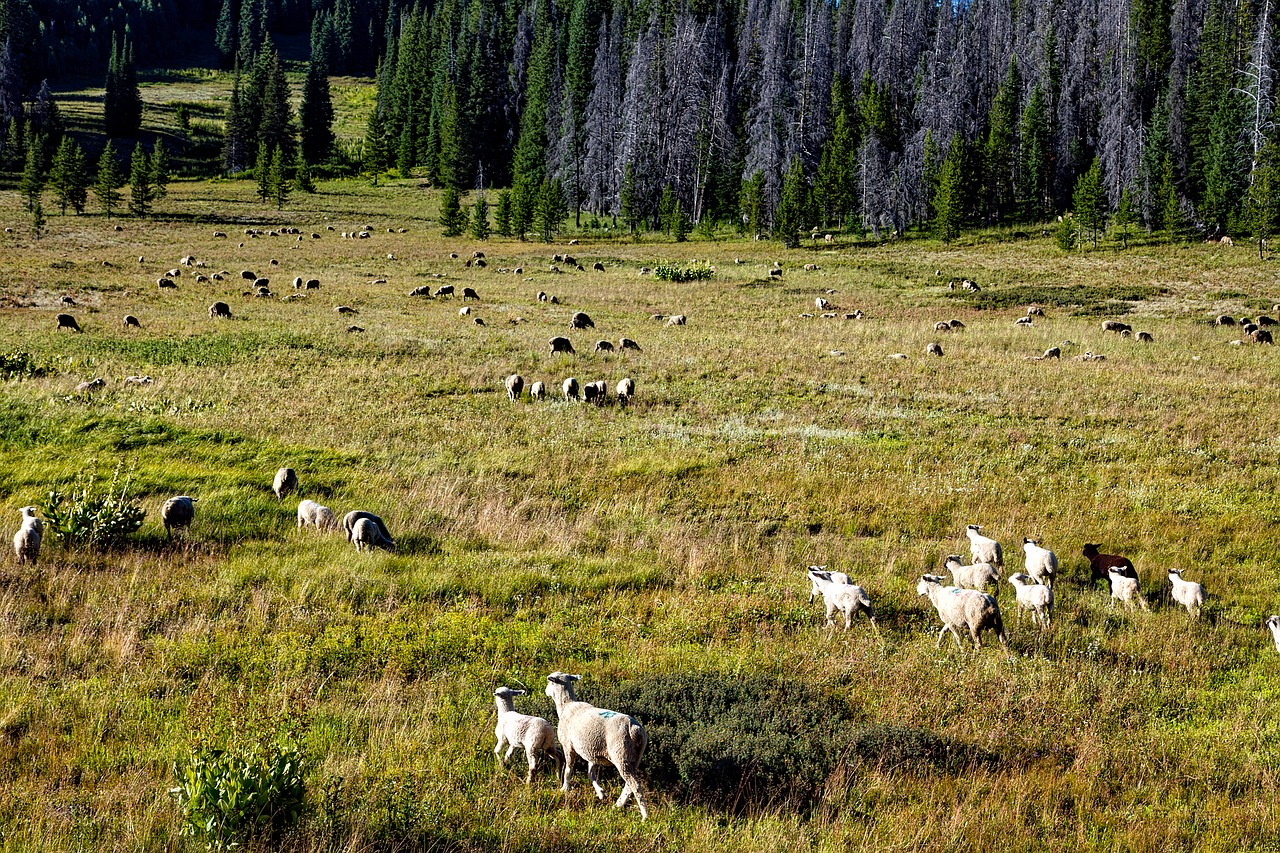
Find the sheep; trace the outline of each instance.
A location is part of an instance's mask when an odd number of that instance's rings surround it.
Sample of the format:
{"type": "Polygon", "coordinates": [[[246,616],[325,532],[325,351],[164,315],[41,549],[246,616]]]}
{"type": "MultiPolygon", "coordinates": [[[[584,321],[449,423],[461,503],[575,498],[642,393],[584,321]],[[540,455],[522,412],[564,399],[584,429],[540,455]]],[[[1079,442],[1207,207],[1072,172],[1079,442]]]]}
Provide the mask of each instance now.
{"type": "Polygon", "coordinates": [[[592,319],[584,312],[576,312],[572,317],[570,322],[571,328],[576,329],[594,328],[595,325],[592,319]]]}
{"type": "Polygon", "coordinates": [[[27,506],[20,509],[22,520],[20,528],[14,536],[13,541],[15,555],[20,566],[29,561],[34,567],[37,563],[43,535],[43,521],[35,515],[38,508],[33,506],[27,506]]]}
{"type": "Polygon", "coordinates": [[[592,267],[593,271],[600,272],[605,272],[605,268],[602,262],[595,262],[592,267]]]}
{"type": "Polygon", "coordinates": [[[814,300],[815,308],[820,311],[824,311],[831,306],[830,305],[829,301],[822,297],[818,297],[814,300]]]}
{"type": "Polygon", "coordinates": [[[596,342],[595,352],[605,352],[610,353],[615,352],[615,348],[612,342],[605,340],[600,340],[596,342]]]}
{"type": "Polygon", "coordinates": [[[642,351],[638,343],[631,339],[623,336],[618,343],[618,349],[622,350],[626,350],[628,349],[636,351],[642,351]]]}
{"type": "Polygon", "coordinates": [[[812,603],[815,590],[823,596],[826,609],[826,626],[834,627],[833,615],[838,611],[845,615],[845,631],[849,630],[858,613],[865,613],[874,629],[878,631],[874,610],[869,597],[863,588],[855,584],[844,573],[824,571],[825,567],[810,566],[806,574],[811,583],[810,602],[812,603]]]}
{"type": "Polygon", "coordinates": [[[479,300],[479,297],[476,291],[470,287],[464,287],[462,293],[462,299],[468,299],[479,300]]]}
{"type": "Polygon", "coordinates": [[[981,649],[980,635],[983,631],[993,630],[1003,646],[1008,647],[998,603],[995,598],[983,592],[942,585],[942,577],[926,574],[919,579],[917,586],[918,596],[928,596],[943,623],[935,646],[940,647],[944,635],[950,630],[958,648],[962,647],[958,628],[963,627],[967,629],[976,649],[981,649]]]}
{"type": "Polygon", "coordinates": [[[106,381],[100,378],[93,378],[95,379],[80,383],[74,389],[76,393],[86,393],[90,392],[106,386],[106,381]]]}
{"type": "Polygon", "coordinates": [[[377,525],[368,518],[362,518],[357,520],[353,526],[349,539],[357,546],[357,552],[367,550],[371,551],[376,547],[383,545],[383,539],[377,525]]]}
{"type": "Polygon", "coordinates": [[[623,378],[616,384],[616,394],[620,405],[627,405],[631,400],[635,392],[635,383],[633,379],[629,378],[623,378]]]}
{"type": "Polygon", "coordinates": [[[545,399],[546,395],[546,387],[544,382],[540,381],[535,381],[530,387],[530,398],[535,401],[541,401],[545,399]]]}
{"type": "Polygon", "coordinates": [[[365,332],[365,328],[358,325],[349,325],[345,331],[350,334],[351,333],[361,333],[365,332]]]}
{"type": "Polygon", "coordinates": [[[1145,598],[1142,594],[1140,583],[1135,570],[1128,568],[1113,566],[1108,569],[1112,600],[1123,602],[1127,608],[1132,609],[1135,603],[1144,610],[1150,610],[1145,598]]]}
{"type": "Polygon", "coordinates": [[[58,313],[55,318],[57,325],[55,330],[60,330],[64,328],[70,329],[78,333],[82,332],[81,328],[78,324],[74,316],[66,313],[58,313]]]}
{"type": "Polygon", "coordinates": [[[1033,622],[1043,629],[1048,629],[1052,616],[1054,597],[1052,588],[1040,583],[1036,583],[1034,578],[1022,573],[1011,575],[1008,582],[1015,587],[1018,621],[1020,625],[1021,611],[1026,610],[1032,611],[1033,622]]]}
{"type": "Polygon", "coordinates": [[[548,296],[545,292],[539,291],[536,296],[538,302],[548,302],[548,296]]]}
{"type": "Polygon", "coordinates": [[[549,343],[552,354],[561,353],[575,354],[576,352],[569,339],[561,336],[557,336],[550,339],[549,343]]]}
{"type": "Polygon", "coordinates": [[[511,402],[518,402],[524,386],[524,379],[518,374],[512,374],[505,378],[504,383],[508,397],[511,402]]]}
{"type": "Polygon", "coordinates": [[[1174,600],[1186,608],[1190,615],[1198,619],[1206,598],[1205,588],[1199,583],[1183,580],[1180,569],[1172,568],[1167,571],[1172,587],[1172,595],[1174,600]]]}
{"type": "Polygon", "coordinates": [[[1128,324],[1114,320],[1108,320],[1102,322],[1102,330],[1105,332],[1113,332],[1118,334],[1127,331],[1132,332],[1132,327],[1128,324]]]}
{"type": "Polygon", "coordinates": [[[316,289],[320,289],[320,280],[312,278],[314,279],[308,279],[305,283],[304,289],[309,290],[316,289]]]}
{"type": "Polygon", "coordinates": [[[537,765],[537,759],[540,754],[548,755],[559,764],[563,761],[563,754],[556,744],[556,732],[548,721],[540,717],[521,714],[514,711],[513,698],[519,695],[525,695],[527,691],[501,687],[494,691],[495,702],[497,707],[497,724],[495,730],[496,743],[494,751],[504,766],[518,746],[524,749],[528,765],[525,783],[530,784],[537,765]],[[505,756],[501,752],[503,745],[508,747],[505,756]]]}
{"type": "Polygon", "coordinates": [[[940,321],[934,324],[934,331],[939,332],[951,332],[951,327],[949,323],[945,321],[940,321]]]}
{"type": "Polygon", "coordinates": [[[73,297],[67,296],[62,296],[60,302],[62,305],[70,307],[77,307],[77,303],[73,297]]]}
{"type": "Polygon", "coordinates": [[[1258,344],[1273,344],[1273,336],[1271,331],[1266,329],[1256,329],[1249,334],[1253,341],[1258,344]]]}
{"type": "Polygon", "coordinates": [[[339,525],[335,515],[331,509],[310,499],[299,502],[297,514],[297,528],[302,529],[308,526],[312,526],[319,530],[336,530],[339,525]]]}
{"type": "Polygon", "coordinates": [[[1153,335],[1149,332],[1143,331],[1139,331],[1136,336],[1136,338],[1139,342],[1150,343],[1154,342],[1153,335]]]}
{"type": "Polygon", "coordinates": [[[391,551],[395,551],[395,542],[381,518],[371,513],[363,511],[351,511],[343,517],[342,524],[348,540],[354,542],[354,529],[358,522],[362,520],[369,521],[375,527],[379,537],[375,544],[385,548],[391,551]]]}
{"type": "Polygon", "coordinates": [[[122,384],[134,386],[144,386],[153,384],[154,380],[148,375],[131,375],[126,377],[122,380],[122,384]]]}
{"type": "Polygon", "coordinates": [[[123,325],[126,327],[141,327],[139,319],[133,315],[125,315],[123,318],[123,325]]]}
{"type": "Polygon", "coordinates": [[[1277,325],[1280,321],[1278,321],[1274,318],[1266,315],[1259,315],[1255,320],[1256,324],[1261,327],[1268,327],[1277,325]]]}
{"type": "Polygon", "coordinates": [[[292,284],[294,289],[298,290],[302,289],[304,285],[304,280],[299,276],[294,278],[292,284]]]}
{"type": "Polygon", "coordinates": [[[1044,317],[1045,313],[1042,307],[1035,305],[1029,305],[1026,310],[1026,316],[1035,316],[1044,317]]]}
{"type": "Polygon", "coordinates": [[[194,504],[197,499],[182,494],[166,500],[161,509],[161,518],[168,535],[172,538],[174,528],[188,528],[194,519],[194,504]]]}
{"type": "Polygon", "coordinates": [[[1231,315],[1219,315],[1215,318],[1214,325],[1217,326],[1236,326],[1236,321],[1231,315]]]}
{"type": "Polygon", "coordinates": [[[1278,652],[1280,652],[1280,615],[1272,615],[1262,623],[1270,632],[1278,652]]]}
{"type": "Polygon", "coordinates": [[[582,397],[584,402],[594,402],[598,405],[604,404],[607,393],[607,383],[603,380],[593,381],[582,385],[582,397]]]}
{"type": "Polygon", "coordinates": [[[647,734],[639,721],[627,715],[599,708],[576,699],[574,685],[582,676],[559,672],[549,674],[545,693],[555,703],[558,719],[557,736],[564,754],[564,776],[562,791],[568,793],[575,757],[583,758],[588,764],[588,776],[599,799],[604,800],[604,791],[597,778],[597,765],[604,762],[612,763],[624,781],[622,793],[615,805],[620,808],[625,805],[630,795],[634,794],[643,820],[647,820],[648,810],[637,775],[638,767],[647,745],[647,734]]]}
{"type": "Polygon", "coordinates": [[[1003,557],[1001,545],[995,540],[981,534],[981,526],[974,524],[969,524],[966,529],[966,534],[970,541],[971,555],[974,563],[990,563],[998,568],[1003,568],[1003,557]]]}
{"type": "Polygon", "coordinates": [[[768,273],[771,278],[781,278],[784,272],[779,268],[771,268],[768,273]]]}
{"type": "Polygon", "coordinates": [[[212,237],[220,239],[226,239],[228,236],[226,232],[220,231],[214,231],[212,237]]]}
{"type": "Polygon", "coordinates": [[[424,296],[431,298],[432,296],[432,290],[429,284],[412,289],[407,295],[411,297],[424,296]]]}
{"type": "Polygon", "coordinates": [[[1041,547],[1038,541],[1028,538],[1024,538],[1023,547],[1025,555],[1026,572],[1039,583],[1052,588],[1058,568],[1058,560],[1055,554],[1048,549],[1041,547]]]}
{"type": "Polygon", "coordinates": [[[941,345],[935,342],[930,342],[926,348],[926,355],[931,355],[941,357],[944,355],[941,345]]]}
{"type": "Polygon", "coordinates": [[[458,312],[458,316],[466,316],[471,315],[472,311],[470,306],[465,306],[460,308],[458,312]]]}
{"type": "Polygon", "coordinates": [[[1028,316],[1018,318],[1014,322],[1014,324],[1024,328],[1028,328],[1034,325],[1032,317],[1028,316]]]}
{"type": "Polygon", "coordinates": [[[288,467],[282,467],[276,472],[273,483],[272,490],[278,501],[282,501],[283,497],[297,490],[298,486],[298,478],[295,470],[288,467]]]}
{"type": "Polygon", "coordinates": [[[943,569],[951,574],[955,586],[983,591],[989,584],[995,584],[997,588],[1002,577],[999,571],[994,565],[984,562],[976,562],[967,566],[963,564],[962,559],[959,555],[947,555],[943,561],[943,569]]]}
{"type": "Polygon", "coordinates": [[[1134,572],[1134,564],[1127,558],[1119,555],[1103,554],[1099,552],[1100,544],[1092,544],[1086,543],[1083,548],[1082,555],[1090,561],[1091,580],[1107,579],[1110,569],[1114,567],[1123,569],[1134,572]]]}
{"type": "Polygon", "coordinates": [[[1057,346],[1046,349],[1040,359],[1050,359],[1048,358],[1060,359],[1061,355],[1061,349],[1057,346]]]}
{"type": "Polygon", "coordinates": [[[579,393],[579,385],[578,380],[574,377],[570,377],[565,379],[562,385],[562,391],[566,401],[574,401],[578,399],[579,393]]]}
{"type": "Polygon", "coordinates": [[[433,296],[437,297],[450,296],[454,295],[455,289],[453,285],[443,285],[437,289],[433,296]]]}
{"type": "Polygon", "coordinates": [[[210,318],[223,318],[230,319],[232,315],[229,305],[226,302],[218,301],[210,305],[208,311],[210,318]]]}
{"type": "Polygon", "coordinates": [[[669,317],[666,322],[666,326],[670,327],[673,326],[681,326],[686,325],[687,319],[685,315],[677,314],[669,317]]]}
{"type": "Polygon", "coordinates": [[[967,327],[964,323],[958,319],[953,318],[947,322],[952,331],[962,331],[967,327]]]}
{"type": "Polygon", "coordinates": [[[343,315],[354,315],[360,313],[357,309],[344,305],[339,305],[334,308],[334,312],[343,315]]]}
{"type": "Polygon", "coordinates": [[[260,287],[253,293],[254,298],[273,298],[273,293],[266,287],[260,287]]]}

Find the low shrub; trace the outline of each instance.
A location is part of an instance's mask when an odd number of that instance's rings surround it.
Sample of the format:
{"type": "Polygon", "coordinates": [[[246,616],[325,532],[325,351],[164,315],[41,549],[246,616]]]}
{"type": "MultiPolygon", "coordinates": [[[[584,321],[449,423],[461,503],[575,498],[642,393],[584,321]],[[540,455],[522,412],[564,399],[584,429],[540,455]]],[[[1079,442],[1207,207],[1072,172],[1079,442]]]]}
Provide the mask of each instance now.
{"type": "Polygon", "coordinates": [[[68,495],[54,489],[40,506],[45,522],[45,530],[66,546],[101,550],[118,546],[141,527],[146,512],[128,492],[132,483],[131,475],[122,477],[122,465],[117,465],[110,482],[106,487],[99,487],[95,475],[91,475],[80,487],[73,486],[68,495]]]}
{"type": "Polygon", "coordinates": [[[702,263],[686,267],[673,263],[660,263],[655,266],[654,271],[655,277],[660,280],[675,282],[683,282],[699,280],[708,280],[714,275],[714,271],[709,264],[702,263]]]}
{"type": "Polygon", "coordinates": [[[12,351],[7,353],[0,353],[0,377],[7,381],[16,378],[32,378],[46,376],[53,372],[48,363],[38,362],[31,353],[24,351],[12,351]]]}

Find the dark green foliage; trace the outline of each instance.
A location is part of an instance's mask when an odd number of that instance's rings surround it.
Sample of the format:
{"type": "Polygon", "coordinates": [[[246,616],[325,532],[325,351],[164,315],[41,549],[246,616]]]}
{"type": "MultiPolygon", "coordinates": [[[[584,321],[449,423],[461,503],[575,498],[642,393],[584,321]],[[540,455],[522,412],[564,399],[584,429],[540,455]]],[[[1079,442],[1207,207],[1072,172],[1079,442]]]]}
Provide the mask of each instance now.
{"type": "Polygon", "coordinates": [[[131,160],[130,179],[130,192],[129,209],[132,215],[143,218],[151,213],[151,206],[155,198],[155,189],[152,180],[152,172],[151,163],[140,142],[135,147],[131,160]]]}
{"type": "Polygon", "coordinates": [[[953,139],[938,174],[938,186],[933,202],[933,221],[934,233],[947,244],[958,235],[964,219],[964,181],[963,166],[965,155],[963,140],[958,138],[953,139]]]}
{"type": "Polygon", "coordinates": [[[93,550],[104,550],[123,545],[131,535],[141,527],[145,512],[131,494],[132,475],[123,475],[123,463],[117,465],[109,483],[104,486],[98,484],[96,475],[90,475],[87,479],[72,485],[69,494],[56,490],[50,492],[40,508],[45,520],[45,532],[68,548],[84,547],[93,550]]]}
{"type": "Polygon", "coordinates": [[[1018,110],[1018,97],[1021,86],[1021,79],[1015,59],[1011,59],[1006,78],[998,90],[988,118],[988,132],[982,148],[985,182],[983,204],[991,222],[998,222],[1012,209],[1014,194],[1014,167],[1019,158],[1016,135],[1018,110]]]}
{"type": "Polygon", "coordinates": [[[775,236],[788,248],[796,248],[800,242],[800,232],[806,225],[806,214],[809,208],[809,188],[805,177],[803,165],[797,157],[792,163],[785,178],[775,219],[775,236]]]}
{"type": "Polygon", "coordinates": [[[512,195],[510,190],[503,190],[499,194],[495,217],[495,226],[498,234],[505,237],[513,236],[512,225],[512,195]]]}
{"type": "Polygon", "coordinates": [[[707,280],[713,277],[714,271],[709,264],[697,264],[685,267],[677,263],[660,263],[654,266],[654,276],[659,280],[675,282],[681,282],[707,280]]]}
{"type": "Polygon", "coordinates": [[[634,166],[628,164],[624,172],[622,186],[620,192],[620,216],[631,234],[638,234],[643,218],[636,183],[634,166]]]}
{"type": "Polygon", "coordinates": [[[740,205],[744,223],[748,233],[755,235],[760,233],[763,226],[765,213],[765,178],[762,171],[757,171],[750,178],[743,182],[740,198],[740,205]]]}
{"type": "Polygon", "coordinates": [[[167,194],[167,188],[170,178],[168,152],[161,139],[157,139],[155,143],[149,163],[151,182],[154,188],[154,195],[157,200],[164,198],[167,194]]]}
{"type": "Polygon", "coordinates": [[[268,182],[271,198],[275,201],[278,210],[282,208],[292,189],[292,184],[288,177],[288,168],[289,164],[284,150],[278,145],[272,153],[268,170],[268,182]]]}
{"type": "Polygon", "coordinates": [[[103,151],[99,157],[97,173],[93,188],[96,197],[106,216],[110,218],[111,212],[120,205],[122,199],[119,190],[125,183],[119,167],[112,142],[108,141],[103,151]]]}
{"type": "Polygon", "coordinates": [[[34,236],[38,241],[42,237],[45,229],[46,221],[40,200],[37,198],[31,206],[30,212],[32,231],[34,236]]]}
{"type": "Polygon", "coordinates": [[[984,767],[993,768],[997,763],[996,757],[928,730],[909,726],[883,724],[867,726],[856,731],[851,740],[850,747],[851,756],[867,767],[883,772],[919,772],[936,771],[959,773],[984,767]]]}
{"type": "Polygon", "coordinates": [[[1203,191],[1198,211],[1207,231],[1214,235],[1225,233],[1239,209],[1248,183],[1249,157],[1243,142],[1245,117],[1243,96],[1234,91],[1224,92],[1213,115],[1203,167],[1203,191]]]}
{"type": "Polygon", "coordinates": [[[1171,240],[1181,236],[1185,227],[1185,219],[1177,186],[1175,180],[1171,153],[1166,152],[1162,161],[1156,199],[1159,206],[1159,222],[1171,240]]]}
{"type": "Polygon", "coordinates": [[[690,217],[686,214],[680,201],[676,199],[671,215],[672,236],[676,242],[686,242],[691,228],[690,217]]]}
{"type": "Polygon", "coordinates": [[[174,773],[179,785],[170,791],[176,798],[183,817],[181,835],[203,841],[214,851],[235,848],[254,840],[269,841],[298,820],[302,813],[305,794],[305,768],[302,753],[291,738],[283,738],[240,746],[197,746],[182,762],[175,764],[174,773]]]}
{"type": "Polygon", "coordinates": [[[111,50],[105,86],[103,118],[106,134],[110,137],[132,136],[137,133],[141,125],[142,109],[141,93],[138,88],[131,44],[126,38],[122,45],[113,33],[111,50]]]}
{"type": "Polygon", "coordinates": [[[236,38],[237,30],[235,23],[235,11],[234,0],[223,0],[215,27],[215,45],[218,51],[221,68],[230,68],[234,64],[237,42],[236,38]]]}
{"type": "Polygon", "coordinates": [[[1107,202],[1102,180],[1101,166],[1095,158],[1086,172],[1078,178],[1073,194],[1073,212],[1079,226],[1083,231],[1087,230],[1091,234],[1092,245],[1096,250],[1099,233],[1105,230],[1107,214],[1107,202]]]}
{"type": "MultiPolygon", "coordinates": [[[[843,77],[837,76],[832,86],[831,103],[833,126],[831,136],[822,152],[814,184],[814,201],[820,222],[825,225],[831,222],[842,223],[853,208],[856,195],[856,173],[853,167],[854,157],[858,147],[857,120],[853,112],[852,96],[843,77]]],[[[931,135],[926,134],[926,169],[930,159],[931,135]]]]}
{"type": "Polygon", "coordinates": [[[316,192],[316,187],[309,166],[304,160],[298,164],[295,171],[295,180],[297,189],[305,193],[312,194],[316,192]]]}
{"type": "Polygon", "coordinates": [[[45,186],[46,175],[40,146],[37,139],[30,139],[27,148],[24,167],[19,187],[24,200],[27,211],[31,212],[37,204],[45,186]]]}
{"type": "Polygon", "coordinates": [[[538,195],[535,213],[535,224],[544,242],[550,243],[560,231],[569,212],[568,205],[561,181],[555,179],[550,181],[544,180],[538,195]]]}
{"type": "Polygon", "coordinates": [[[334,114],[326,64],[316,58],[317,49],[313,46],[313,57],[309,66],[299,110],[299,117],[301,128],[301,146],[302,160],[309,164],[323,163],[330,157],[334,144],[334,114]]]}
{"type": "Polygon", "coordinates": [[[672,214],[677,201],[672,187],[668,184],[664,188],[659,202],[658,211],[659,222],[661,228],[666,235],[670,236],[672,228],[672,214]]]}
{"type": "Polygon", "coordinates": [[[16,378],[36,378],[51,375],[54,371],[50,364],[39,360],[29,352],[18,350],[0,354],[0,377],[7,381],[16,378]]]}
{"type": "Polygon", "coordinates": [[[490,236],[489,213],[489,207],[485,193],[482,191],[477,194],[471,213],[470,222],[471,235],[478,240],[485,240],[490,236]]]}
{"type": "Polygon", "coordinates": [[[1052,137],[1050,132],[1047,105],[1041,86],[1037,84],[1033,89],[1023,110],[1019,128],[1020,142],[1017,196],[1023,217],[1029,221],[1041,221],[1052,213],[1051,182],[1051,167],[1052,137]]]}
{"type": "Polygon", "coordinates": [[[1259,151],[1258,164],[1252,176],[1252,183],[1248,190],[1244,203],[1244,221],[1259,247],[1259,260],[1264,259],[1266,242],[1280,230],[1280,154],[1274,141],[1268,140],[1259,151]]]}
{"type": "Polygon", "coordinates": [[[1135,212],[1134,195],[1130,187],[1124,187],[1113,221],[1115,225],[1120,231],[1120,235],[1124,249],[1128,249],[1129,229],[1135,222],[1135,212]]]}
{"type": "Polygon", "coordinates": [[[271,183],[271,153],[264,141],[259,143],[255,160],[254,173],[257,195],[264,204],[274,195],[271,183]]]}
{"type": "Polygon", "coordinates": [[[1065,252],[1072,252],[1077,246],[1077,224],[1073,216],[1069,213],[1060,218],[1054,233],[1055,243],[1059,249],[1065,252]]]}
{"type": "Polygon", "coordinates": [[[251,166],[253,127],[249,112],[242,98],[241,78],[237,75],[234,82],[226,115],[222,163],[223,169],[229,174],[238,174],[251,166]]]}
{"type": "Polygon", "coordinates": [[[468,213],[462,209],[460,193],[456,186],[445,185],[441,198],[441,208],[439,218],[443,231],[443,235],[447,237],[458,237],[467,229],[468,221],[468,213]]]}

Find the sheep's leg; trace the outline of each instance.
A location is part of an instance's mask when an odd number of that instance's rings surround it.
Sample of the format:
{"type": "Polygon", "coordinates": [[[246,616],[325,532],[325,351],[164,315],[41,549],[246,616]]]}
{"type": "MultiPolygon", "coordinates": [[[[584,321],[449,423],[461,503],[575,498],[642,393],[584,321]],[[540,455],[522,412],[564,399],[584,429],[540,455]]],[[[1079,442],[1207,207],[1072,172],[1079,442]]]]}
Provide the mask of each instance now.
{"type": "Polygon", "coordinates": [[[953,626],[949,625],[948,627],[951,632],[954,639],[957,645],[957,648],[961,650],[963,649],[963,645],[961,641],[960,636],[957,629],[953,626]]]}
{"type": "Polygon", "coordinates": [[[851,627],[852,623],[856,610],[845,611],[845,631],[847,632],[851,627]]]}
{"type": "Polygon", "coordinates": [[[648,810],[638,779],[633,768],[619,768],[625,782],[624,791],[615,805],[621,809],[625,804],[630,793],[634,793],[635,799],[642,816],[642,820],[647,820],[648,810]]]}
{"type": "Polygon", "coordinates": [[[517,747],[517,744],[513,743],[510,743],[507,751],[503,759],[503,763],[506,764],[509,760],[517,747]]]}
{"type": "Polygon", "coordinates": [[[948,626],[944,625],[939,632],[936,643],[935,644],[935,648],[940,648],[943,639],[948,629],[948,626]]]}
{"type": "Polygon", "coordinates": [[[605,796],[604,790],[599,781],[599,765],[588,760],[588,776],[591,783],[599,800],[604,800],[605,796]]]}
{"type": "Polygon", "coordinates": [[[504,742],[503,736],[499,735],[494,750],[495,756],[497,756],[499,760],[505,763],[505,759],[502,757],[501,752],[504,742]]]}
{"type": "Polygon", "coordinates": [[[570,780],[573,772],[574,756],[572,749],[568,744],[563,745],[564,759],[564,771],[562,789],[566,794],[569,790],[570,786],[570,780]]]}
{"type": "Polygon", "coordinates": [[[537,765],[537,750],[526,748],[526,753],[528,765],[528,769],[525,781],[527,786],[531,784],[533,775],[537,765]]]}
{"type": "MultiPolygon", "coordinates": [[[[975,647],[975,651],[981,649],[980,633],[979,629],[972,625],[968,626],[970,635],[975,647]]],[[[959,645],[959,640],[957,637],[957,641],[959,645]]]]}

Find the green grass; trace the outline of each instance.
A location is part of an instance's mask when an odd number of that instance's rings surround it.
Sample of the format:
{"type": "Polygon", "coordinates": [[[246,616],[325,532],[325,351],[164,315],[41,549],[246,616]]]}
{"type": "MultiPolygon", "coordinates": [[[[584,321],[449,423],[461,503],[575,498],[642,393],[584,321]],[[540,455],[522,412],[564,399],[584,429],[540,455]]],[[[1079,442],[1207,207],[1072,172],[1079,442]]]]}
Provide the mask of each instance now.
{"type": "MultiPolygon", "coordinates": [[[[556,244],[439,238],[436,198],[412,181],[331,181],[279,211],[259,206],[247,181],[176,181],[154,221],[50,216],[45,239],[31,239],[15,193],[1,194],[0,353],[25,350],[48,374],[5,381],[0,399],[0,505],[15,530],[18,509],[88,473],[132,470],[146,518],[132,546],[100,554],[46,546],[38,569],[0,562],[0,834],[7,849],[181,848],[170,767],[203,738],[289,730],[308,757],[303,820],[274,846],[284,849],[628,850],[1274,849],[1280,842],[1273,809],[1280,780],[1275,650],[1258,626],[1280,603],[1273,578],[1280,504],[1280,366],[1273,348],[1229,346],[1237,333],[1205,322],[1218,313],[1253,314],[1277,302],[1273,271],[1245,248],[1151,245],[1061,255],[1048,239],[1008,241],[988,232],[954,245],[850,241],[791,250],[740,240],[639,243],[603,232],[572,233],[556,244]],[[546,770],[530,786],[492,759],[493,687],[523,682],[536,691],[516,707],[548,713],[540,686],[552,669],[585,673],[584,694],[607,698],[705,671],[723,678],[792,679],[839,704],[857,727],[811,808],[780,795],[736,806],[663,776],[651,784],[651,821],[595,803],[581,774],[565,799],[546,770]],[[1003,541],[1013,569],[1022,536],[1041,538],[1063,561],[1056,625],[1041,637],[1016,620],[1009,586],[999,592],[1013,651],[935,649],[936,615],[915,593],[915,579],[965,547],[965,524],[980,523],[1003,541]],[[397,553],[358,554],[340,535],[295,530],[296,497],[277,503],[269,484],[281,465],[298,469],[302,498],[381,514],[399,540],[397,553]],[[810,562],[851,573],[874,597],[881,628],[825,634],[802,571],[810,562]],[[508,402],[501,382],[512,371],[556,389],[565,377],[638,382],[633,406],[508,402]],[[1087,583],[1086,540],[1133,558],[1152,600],[1152,613],[1125,614],[1087,583]],[[1207,585],[1207,619],[1194,625],[1168,601],[1167,566],[1207,585]],[[297,275],[323,284],[297,303],[243,298],[242,268],[268,275],[278,296],[297,275]],[[160,292],[154,280],[187,253],[233,278],[160,292]],[[157,517],[164,498],[184,492],[199,498],[190,534],[169,542],[157,517]],[[663,283],[638,268],[699,260],[717,268],[709,281],[663,283]],[[458,300],[408,298],[410,288],[444,281],[480,291],[469,318],[458,300]],[[323,239],[247,238],[243,228],[294,225],[323,239]],[[1154,344],[1102,333],[1100,319],[1122,314],[1154,344]],[[83,335],[54,331],[61,296],[73,296],[83,335]],[[607,272],[550,272],[551,254],[567,251],[607,272]],[[808,318],[819,295],[864,320],[808,318]],[[595,355],[595,340],[636,339],[641,353],[595,355]],[[580,354],[551,356],[547,340],[568,333],[580,354]],[[1032,301],[1047,308],[1029,329],[1012,325],[1032,301]],[[575,310],[591,314],[595,330],[568,331],[575,310]],[[235,319],[211,321],[207,306],[229,301],[235,319]],[[971,296],[946,284],[968,276],[984,288],[971,296]],[[91,396],[73,389],[95,375],[109,383],[91,396]],[[689,325],[670,329],[650,316],[677,312],[689,325]],[[955,317],[966,330],[935,334],[933,323],[955,317]],[[461,259],[485,250],[488,268],[465,268],[461,259]],[[128,387],[120,379],[144,372],[154,384],[128,387]],[[1061,345],[1062,361],[1028,360],[1061,345]],[[370,240],[338,237],[370,224],[370,240]]],[[[208,103],[230,86],[226,75],[195,75],[147,88],[149,101],[208,103]]],[[[368,105],[366,89],[335,89],[353,115],[368,105]]]]}

